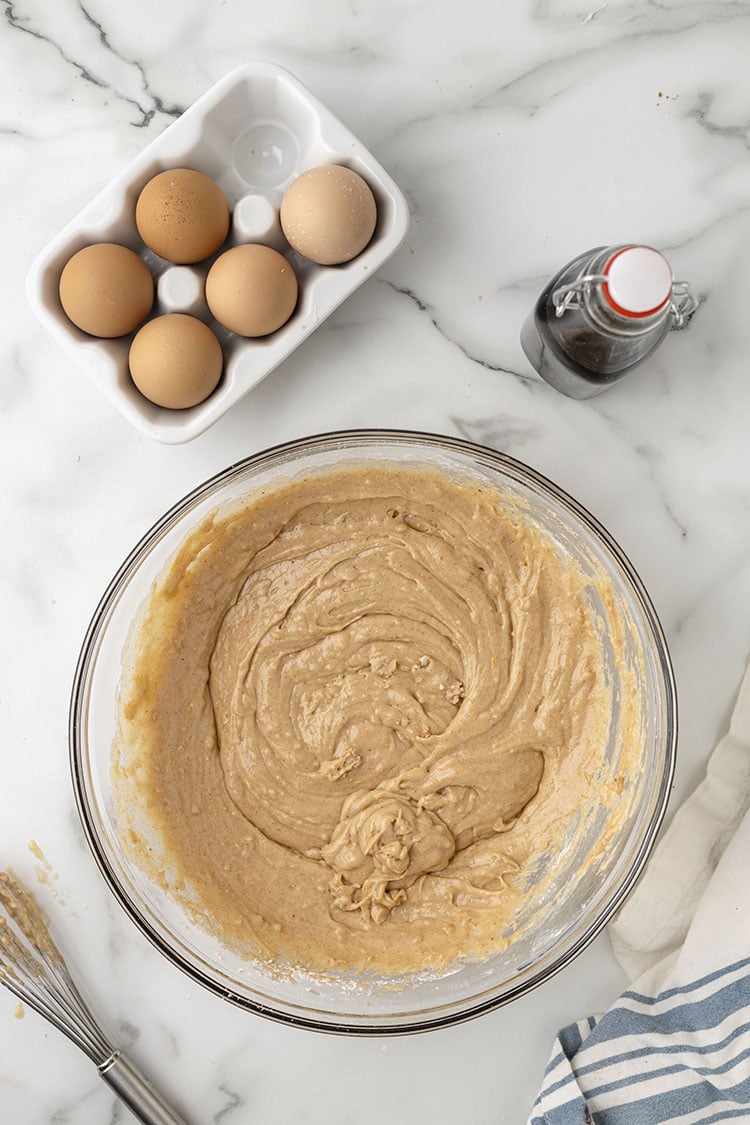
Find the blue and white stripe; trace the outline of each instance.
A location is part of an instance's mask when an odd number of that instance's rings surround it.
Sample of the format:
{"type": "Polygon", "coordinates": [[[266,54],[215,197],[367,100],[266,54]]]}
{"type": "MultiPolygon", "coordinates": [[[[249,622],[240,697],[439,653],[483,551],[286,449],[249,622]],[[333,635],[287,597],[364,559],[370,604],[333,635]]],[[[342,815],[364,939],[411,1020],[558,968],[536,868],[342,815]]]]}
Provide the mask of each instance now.
{"type": "Polygon", "coordinates": [[[530,1125],[705,1125],[728,1120],[750,1122],[750,957],[687,984],[664,990],[655,997],[628,990],[602,1018],[585,1020],[561,1030],[530,1118],[530,1125]]]}

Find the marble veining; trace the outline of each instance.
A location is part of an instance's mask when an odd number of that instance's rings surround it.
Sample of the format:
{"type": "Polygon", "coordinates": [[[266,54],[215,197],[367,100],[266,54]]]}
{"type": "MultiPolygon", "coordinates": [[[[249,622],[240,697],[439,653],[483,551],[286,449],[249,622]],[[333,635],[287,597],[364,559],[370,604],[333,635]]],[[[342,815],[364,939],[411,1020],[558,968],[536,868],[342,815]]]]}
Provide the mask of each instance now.
{"type": "Polygon", "coordinates": [[[4,14],[8,27],[48,45],[59,57],[83,81],[112,94],[131,106],[138,116],[130,123],[137,128],[147,128],[157,114],[173,119],[179,116],[186,107],[168,103],[151,90],[145,68],[137,59],[127,58],[115,49],[102,23],[82,4],[69,5],[63,22],[49,30],[44,19],[38,22],[27,13],[28,5],[19,5],[10,0],[4,0],[4,14]],[[91,61],[84,62],[76,55],[83,49],[86,58],[93,54],[91,61]],[[94,37],[102,51],[90,51],[94,37]]]}
{"type": "MultiPolygon", "coordinates": [[[[687,794],[723,728],[749,653],[750,565],[750,320],[746,308],[750,285],[750,2],[746,0],[530,0],[519,5],[441,0],[248,4],[241,0],[132,0],[125,6],[106,0],[3,0],[0,27],[0,205],[2,217],[0,431],[2,539],[0,558],[2,773],[0,808],[2,859],[31,880],[38,862],[26,844],[36,839],[59,881],[47,905],[93,1007],[190,1122],[332,1125],[514,1123],[526,1120],[557,1026],[608,1005],[624,983],[604,935],[549,984],[508,1008],[446,1032],[385,1042],[316,1036],[252,1017],[208,994],[165,962],[111,898],[88,851],[74,807],[66,749],[68,693],[84,629],[107,583],[134,543],[169,505],[210,475],[259,448],[311,433],[347,427],[392,426],[461,435],[513,454],[559,483],[606,525],[632,560],[650,592],[670,644],[682,706],[674,805],[687,794]],[[279,368],[213,428],[187,446],[163,447],[138,436],[43,332],[26,306],[23,280],[34,256],[126,163],[220,77],[249,59],[267,59],[291,69],[371,149],[408,196],[413,220],[404,247],[279,368]],[[584,248],[630,240],[657,245],[701,297],[701,306],[686,331],[671,334],[647,365],[599,398],[582,403],[565,399],[538,379],[519,348],[518,328],[550,275],[584,248]]],[[[0,994],[0,1122],[16,1125],[124,1125],[130,1118],[75,1049],[28,1010],[17,1020],[12,996],[0,994]]]]}

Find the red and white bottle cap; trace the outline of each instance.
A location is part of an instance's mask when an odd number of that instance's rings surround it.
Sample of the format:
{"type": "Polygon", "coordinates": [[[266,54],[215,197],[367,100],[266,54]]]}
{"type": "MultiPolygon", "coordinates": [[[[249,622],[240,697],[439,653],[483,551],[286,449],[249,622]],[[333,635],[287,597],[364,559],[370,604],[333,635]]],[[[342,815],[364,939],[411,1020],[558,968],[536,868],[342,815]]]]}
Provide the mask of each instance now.
{"type": "Polygon", "coordinates": [[[627,317],[638,318],[654,315],[666,305],[672,294],[673,274],[669,263],[661,253],[647,246],[629,246],[620,250],[610,258],[603,271],[607,279],[602,286],[604,296],[615,311],[627,317]]]}

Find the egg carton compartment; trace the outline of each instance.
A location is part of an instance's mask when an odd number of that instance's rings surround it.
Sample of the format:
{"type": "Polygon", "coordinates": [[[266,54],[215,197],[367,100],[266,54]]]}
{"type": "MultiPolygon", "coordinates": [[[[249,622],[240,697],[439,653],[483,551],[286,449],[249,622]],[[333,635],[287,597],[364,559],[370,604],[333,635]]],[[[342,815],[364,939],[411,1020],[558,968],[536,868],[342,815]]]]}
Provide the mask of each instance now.
{"type": "Polygon", "coordinates": [[[205,431],[297,348],[318,325],[396,251],[407,234],[409,215],[405,198],[395,182],[350,131],[289,72],[271,63],[250,63],[226,75],[124,169],[37,257],[27,277],[27,296],[41,323],[127,420],[147,436],[170,445],[188,441],[205,431]],[[185,410],[170,410],[151,403],[135,387],[128,370],[128,354],[134,333],[113,340],[91,337],[70,323],[59,300],[59,279],[65,264],[79,249],[96,242],[117,242],[133,250],[146,262],[155,280],[156,300],[149,319],[170,312],[186,312],[206,322],[218,336],[224,353],[224,370],[218,387],[204,402],[185,410]],[[319,266],[298,255],[286,242],[279,223],[279,209],[285,190],[299,174],[320,165],[336,163],[349,167],[365,179],[376,198],[377,221],[372,240],[356,258],[340,266],[319,266]],[[135,227],[135,205],[142,188],[158,171],[187,166],[210,176],[223,191],[232,213],[229,236],[218,252],[206,261],[190,266],[173,265],[146,248],[135,227]],[[234,335],[216,323],[205,301],[205,279],[214,260],[232,245],[260,242],[284,253],[297,275],[300,296],[290,320],[270,336],[250,339],[234,335]]]}

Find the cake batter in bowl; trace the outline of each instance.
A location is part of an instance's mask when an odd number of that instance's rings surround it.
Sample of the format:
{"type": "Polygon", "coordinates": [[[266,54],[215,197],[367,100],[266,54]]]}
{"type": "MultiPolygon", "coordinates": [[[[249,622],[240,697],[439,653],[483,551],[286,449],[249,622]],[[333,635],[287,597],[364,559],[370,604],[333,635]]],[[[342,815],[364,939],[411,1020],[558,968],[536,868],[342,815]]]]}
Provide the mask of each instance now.
{"type": "Polygon", "coordinates": [[[626,895],[645,861],[667,801],[676,739],[674,686],[664,639],[647,595],[621,551],[586,512],[536,472],[491,450],[436,436],[370,430],[310,438],[250,458],[196,489],[150,531],[116,575],[93,620],[81,655],[71,707],[71,750],[76,795],[89,842],[113,892],[152,941],[192,977],[236,1003],[277,1019],[326,1030],[354,1033],[400,1032],[442,1026],[498,1006],[549,978],[596,935],[626,895]]]}

